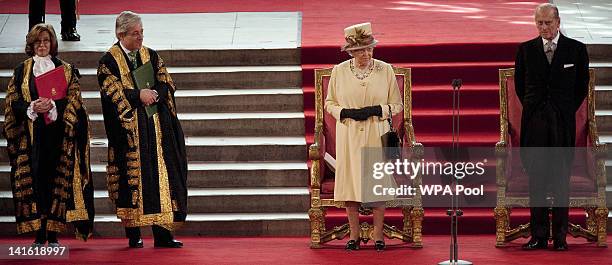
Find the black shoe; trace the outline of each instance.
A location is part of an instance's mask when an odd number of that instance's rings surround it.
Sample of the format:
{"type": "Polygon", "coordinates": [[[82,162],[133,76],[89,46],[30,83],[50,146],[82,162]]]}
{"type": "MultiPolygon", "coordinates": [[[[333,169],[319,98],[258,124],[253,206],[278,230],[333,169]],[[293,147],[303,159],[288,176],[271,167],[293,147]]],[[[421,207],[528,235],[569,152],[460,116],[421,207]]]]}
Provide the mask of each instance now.
{"type": "Polygon", "coordinates": [[[56,239],[52,240],[48,240],[48,246],[51,247],[59,247],[62,245],[60,245],[58,240],[56,239]]]}
{"type": "Polygon", "coordinates": [[[154,246],[156,247],[165,248],[181,248],[183,247],[183,243],[180,241],[172,239],[173,240],[162,242],[157,242],[159,241],[154,242],[154,246]]]}
{"type": "Polygon", "coordinates": [[[566,241],[564,240],[555,240],[553,244],[553,249],[556,251],[566,251],[568,250],[568,246],[566,241]]]}
{"type": "Polygon", "coordinates": [[[72,28],[66,31],[62,30],[61,35],[62,40],[65,41],[80,41],[80,35],[76,32],[76,28],[72,28]]]}
{"type": "Polygon", "coordinates": [[[548,247],[548,243],[547,240],[534,239],[532,238],[529,242],[523,245],[522,247],[524,250],[528,250],[545,249],[548,247]]]}
{"type": "Polygon", "coordinates": [[[45,243],[44,242],[42,243],[34,241],[36,242],[32,243],[31,248],[40,248],[45,246],[45,243]]]}
{"type": "Polygon", "coordinates": [[[384,250],[385,248],[385,242],[382,240],[377,240],[379,241],[375,241],[375,247],[376,251],[380,252],[384,250]]]}
{"type": "Polygon", "coordinates": [[[360,248],[359,244],[357,240],[349,240],[346,244],[345,250],[350,251],[355,250],[359,250],[360,248]]]}
{"type": "Polygon", "coordinates": [[[143,240],[140,238],[135,238],[133,239],[129,239],[129,247],[132,248],[143,248],[144,244],[143,245],[143,240]]]}

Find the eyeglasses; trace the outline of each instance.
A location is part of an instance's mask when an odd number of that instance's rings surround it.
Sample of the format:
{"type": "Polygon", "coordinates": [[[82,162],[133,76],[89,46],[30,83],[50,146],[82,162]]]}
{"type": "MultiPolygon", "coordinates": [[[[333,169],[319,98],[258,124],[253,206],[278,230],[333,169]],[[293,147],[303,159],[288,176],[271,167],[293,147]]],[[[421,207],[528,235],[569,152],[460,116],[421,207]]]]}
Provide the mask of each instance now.
{"type": "Polygon", "coordinates": [[[41,39],[37,40],[34,43],[35,46],[38,46],[42,44],[48,44],[50,43],[50,39],[44,39],[40,40],[41,39]]]}

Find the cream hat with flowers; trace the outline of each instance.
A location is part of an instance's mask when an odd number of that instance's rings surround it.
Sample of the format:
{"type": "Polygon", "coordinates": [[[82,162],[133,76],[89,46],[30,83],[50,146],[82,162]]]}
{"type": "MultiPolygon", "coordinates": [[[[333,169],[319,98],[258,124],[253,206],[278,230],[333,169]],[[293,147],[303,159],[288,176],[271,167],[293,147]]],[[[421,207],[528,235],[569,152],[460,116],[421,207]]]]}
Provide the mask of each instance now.
{"type": "Polygon", "coordinates": [[[361,49],[366,48],[374,47],[378,42],[372,35],[372,30],[370,21],[365,23],[363,23],[350,26],[344,29],[344,33],[346,42],[341,49],[343,51],[348,51],[361,49]]]}

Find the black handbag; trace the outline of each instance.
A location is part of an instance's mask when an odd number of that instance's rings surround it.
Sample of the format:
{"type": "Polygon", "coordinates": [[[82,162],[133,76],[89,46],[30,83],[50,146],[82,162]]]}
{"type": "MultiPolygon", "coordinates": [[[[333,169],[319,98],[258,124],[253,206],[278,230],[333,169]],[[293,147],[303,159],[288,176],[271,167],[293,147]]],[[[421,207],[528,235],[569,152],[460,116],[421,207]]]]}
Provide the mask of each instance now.
{"type": "Polygon", "coordinates": [[[391,106],[389,106],[389,114],[387,120],[390,126],[390,130],[381,136],[382,145],[384,150],[384,156],[385,160],[392,160],[401,158],[401,148],[402,144],[397,132],[393,127],[392,118],[391,106]]]}

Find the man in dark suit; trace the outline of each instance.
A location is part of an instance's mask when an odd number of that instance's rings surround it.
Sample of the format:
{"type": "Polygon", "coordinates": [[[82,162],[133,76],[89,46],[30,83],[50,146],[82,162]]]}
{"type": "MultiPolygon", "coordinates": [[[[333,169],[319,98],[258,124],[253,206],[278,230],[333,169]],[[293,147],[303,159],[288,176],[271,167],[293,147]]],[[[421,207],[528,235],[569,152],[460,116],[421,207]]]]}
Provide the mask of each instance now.
{"type": "MultiPolygon", "coordinates": [[[[61,39],[64,41],[80,41],[80,35],[77,33],[76,28],[77,19],[76,12],[76,5],[77,0],[60,0],[61,18],[61,39]]],[[[29,0],[29,30],[31,30],[34,25],[45,22],[45,9],[46,0],[29,0]]]]}
{"type": "Polygon", "coordinates": [[[530,222],[531,240],[522,247],[528,250],[547,248],[549,233],[549,208],[552,204],[552,214],[554,249],[560,251],[567,250],[566,236],[568,228],[569,202],[569,182],[575,142],[575,113],[586,96],[589,79],[588,69],[589,63],[586,47],[583,43],[562,35],[559,31],[560,20],[557,6],[547,3],[537,6],[535,13],[535,21],[540,36],[520,45],[516,56],[515,69],[515,89],[523,107],[521,133],[521,156],[524,168],[529,176],[529,183],[531,214],[530,222]],[[546,198],[552,198],[552,202],[546,198]]]}

